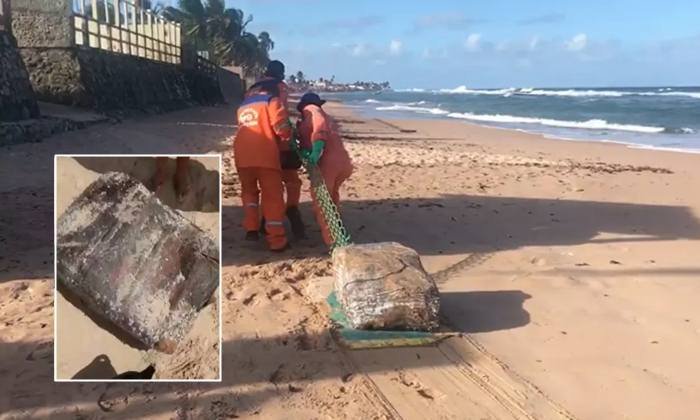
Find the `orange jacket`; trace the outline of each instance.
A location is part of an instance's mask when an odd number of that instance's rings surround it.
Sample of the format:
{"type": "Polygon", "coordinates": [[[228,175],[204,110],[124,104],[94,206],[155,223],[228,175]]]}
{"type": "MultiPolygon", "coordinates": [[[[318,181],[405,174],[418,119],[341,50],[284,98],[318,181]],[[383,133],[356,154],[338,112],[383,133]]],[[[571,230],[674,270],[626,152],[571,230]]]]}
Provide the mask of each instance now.
{"type": "Polygon", "coordinates": [[[262,85],[266,83],[277,82],[275,85],[278,91],[278,95],[280,100],[285,108],[288,109],[288,105],[289,89],[287,84],[283,81],[278,81],[277,79],[270,77],[264,77],[259,80],[251,87],[249,91],[250,92],[245,95],[249,95],[251,90],[253,90],[254,87],[262,85]]]}
{"type": "Polygon", "coordinates": [[[300,138],[301,148],[310,149],[315,141],[325,141],[323,153],[319,162],[319,166],[322,171],[326,168],[333,168],[337,170],[352,168],[352,163],[348,153],[345,148],[343,143],[336,123],[321,107],[314,105],[307,105],[303,110],[302,115],[302,119],[298,121],[297,128],[300,138]]]}
{"type": "Polygon", "coordinates": [[[246,98],[241,104],[237,112],[238,120],[238,129],[234,141],[234,155],[235,163],[238,168],[247,168],[251,167],[277,169],[281,170],[279,157],[280,151],[289,150],[289,141],[292,135],[292,129],[287,110],[282,104],[279,98],[266,94],[255,94],[246,98]]]}

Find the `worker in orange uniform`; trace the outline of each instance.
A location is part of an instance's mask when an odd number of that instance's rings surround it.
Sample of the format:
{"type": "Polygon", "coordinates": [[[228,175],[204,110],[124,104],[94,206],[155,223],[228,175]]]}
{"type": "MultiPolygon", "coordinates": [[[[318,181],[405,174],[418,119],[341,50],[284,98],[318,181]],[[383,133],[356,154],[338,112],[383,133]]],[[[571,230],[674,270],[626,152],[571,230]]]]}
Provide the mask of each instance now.
{"type": "Polygon", "coordinates": [[[292,128],[287,110],[279,98],[264,88],[257,87],[250,90],[238,110],[238,129],[234,141],[234,159],[241,183],[244,218],[243,224],[247,240],[257,240],[260,227],[260,206],[263,212],[266,237],[269,248],[273,251],[282,251],[289,247],[283,223],[285,216],[285,208],[280,160],[280,151],[289,150],[292,133],[292,128]],[[261,194],[262,204],[259,200],[261,194]]]}
{"type": "MultiPolygon", "coordinates": [[[[286,214],[291,226],[292,231],[295,237],[299,239],[306,237],[305,230],[299,209],[302,182],[298,172],[302,164],[294,151],[282,151],[280,157],[282,172],[282,179],[285,187],[286,195],[286,214]]],[[[278,96],[285,109],[288,109],[288,85],[284,82],[285,74],[285,67],[283,63],[277,60],[273,60],[268,63],[263,78],[256,82],[250,89],[262,88],[273,94],[278,96]]]]}
{"type": "MultiPolygon", "coordinates": [[[[340,195],[339,191],[343,182],[351,176],[353,167],[350,157],[344,146],[335,121],[323,110],[322,105],[326,102],[314,93],[306,93],[301,98],[297,108],[301,114],[301,118],[297,123],[297,129],[303,154],[311,166],[318,165],[322,177],[334,203],[339,209],[340,195]]],[[[318,204],[317,199],[312,190],[312,195],[314,202],[314,209],[317,221],[321,229],[324,242],[330,247],[333,243],[333,239],[330,234],[327,224],[318,204]]]]}

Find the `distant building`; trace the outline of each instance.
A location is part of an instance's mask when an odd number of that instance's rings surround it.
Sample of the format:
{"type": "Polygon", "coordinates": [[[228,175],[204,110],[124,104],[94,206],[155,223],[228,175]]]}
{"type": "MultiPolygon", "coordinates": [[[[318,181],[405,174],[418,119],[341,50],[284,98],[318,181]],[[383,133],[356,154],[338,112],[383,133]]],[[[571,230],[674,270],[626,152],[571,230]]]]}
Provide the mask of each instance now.
{"type": "Polygon", "coordinates": [[[389,82],[384,82],[380,83],[374,82],[365,82],[357,81],[351,84],[335,83],[334,78],[328,79],[320,78],[314,81],[306,80],[302,77],[303,73],[299,72],[298,75],[290,75],[288,79],[288,83],[292,91],[301,92],[311,90],[319,92],[339,92],[368,91],[373,92],[391,88],[389,82]]]}

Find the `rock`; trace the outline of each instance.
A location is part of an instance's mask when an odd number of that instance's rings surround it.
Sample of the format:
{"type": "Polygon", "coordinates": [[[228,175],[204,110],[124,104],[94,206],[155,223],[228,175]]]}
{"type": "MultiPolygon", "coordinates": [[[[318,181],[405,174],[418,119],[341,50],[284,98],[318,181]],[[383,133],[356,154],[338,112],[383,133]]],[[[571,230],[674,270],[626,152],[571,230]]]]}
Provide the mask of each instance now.
{"type": "Polygon", "coordinates": [[[188,332],[197,313],[208,301],[218,286],[219,273],[218,248],[211,238],[174,210],[164,205],[138,181],[124,174],[112,172],[103,175],[94,182],[66,209],[57,222],[57,281],[69,296],[78,297],[89,312],[111,323],[128,336],[149,348],[172,353],[175,344],[188,332]]]}
{"type": "Polygon", "coordinates": [[[392,242],[370,244],[354,245],[338,248],[333,252],[332,258],[336,275],[335,284],[336,295],[352,327],[358,329],[416,330],[427,331],[436,329],[439,324],[439,294],[436,284],[423,268],[419,256],[415,251],[400,244],[392,242]]]}

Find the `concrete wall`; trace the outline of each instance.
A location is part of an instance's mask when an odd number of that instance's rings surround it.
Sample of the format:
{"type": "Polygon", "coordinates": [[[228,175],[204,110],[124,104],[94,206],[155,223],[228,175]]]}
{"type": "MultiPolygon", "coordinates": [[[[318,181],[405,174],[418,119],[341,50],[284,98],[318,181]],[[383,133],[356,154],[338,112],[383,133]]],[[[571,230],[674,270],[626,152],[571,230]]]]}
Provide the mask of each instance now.
{"type": "Polygon", "coordinates": [[[217,74],[220,88],[223,99],[227,104],[237,105],[242,101],[244,93],[243,86],[243,82],[238,74],[219,67],[217,74]]]}
{"type": "Polygon", "coordinates": [[[251,86],[256,82],[258,78],[254,75],[246,74],[245,70],[240,66],[235,66],[227,66],[223,68],[227,70],[238,75],[242,81],[243,91],[247,90],[251,86]]]}
{"type": "Polygon", "coordinates": [[[29,77],[16,46],[14,38],[8,33],[0,30],[0,121],[15,121],[25,119],[34,118],[39,115],[39,111],[29,77]]]}

